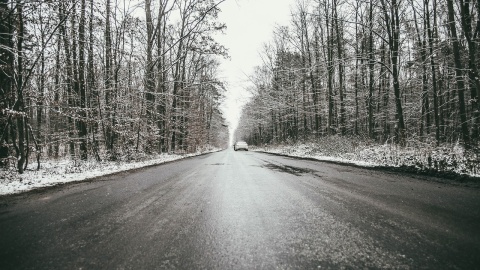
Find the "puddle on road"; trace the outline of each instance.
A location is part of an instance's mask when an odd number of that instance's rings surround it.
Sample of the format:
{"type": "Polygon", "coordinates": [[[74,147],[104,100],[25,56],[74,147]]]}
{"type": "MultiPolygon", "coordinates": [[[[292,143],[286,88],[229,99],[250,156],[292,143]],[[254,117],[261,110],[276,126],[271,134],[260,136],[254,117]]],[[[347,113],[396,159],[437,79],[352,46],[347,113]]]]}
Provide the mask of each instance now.
{"type": "Polygon", "coordinates": [[[217,166],[228,165],[230,164],[222,163],[214,163],[212,164],[208,164],[206,165],[217,166]]]}
{"type": "Polygon", "coordinates": [[[284,165],[280,166],[275,164],[269,163],[267,163],[264,167],[268,168],[272,170],[283,172],[295,175],[296,176],[301,176],[304,174],[315,172],[314,170],[309,169],[305,168],[301,168],[292,166],[284,165]]]}

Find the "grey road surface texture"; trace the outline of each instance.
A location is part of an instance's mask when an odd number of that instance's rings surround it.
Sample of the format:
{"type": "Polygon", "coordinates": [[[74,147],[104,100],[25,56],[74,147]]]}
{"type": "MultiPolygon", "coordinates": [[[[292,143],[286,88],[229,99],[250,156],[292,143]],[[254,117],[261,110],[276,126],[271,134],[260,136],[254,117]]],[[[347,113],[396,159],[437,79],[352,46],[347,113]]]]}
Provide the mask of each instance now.
{"type": "Polygon", "coordinates": [[[335,269],[384,268],[407,269],[480,269],[480,189],[439,182],[432,178],[371,170],[306,160],[301,160],[259,153],[226,151],[216,153],[98,179],[93,181],[68,185],[21,195],[0,198],[0,269],[335,269]]]}

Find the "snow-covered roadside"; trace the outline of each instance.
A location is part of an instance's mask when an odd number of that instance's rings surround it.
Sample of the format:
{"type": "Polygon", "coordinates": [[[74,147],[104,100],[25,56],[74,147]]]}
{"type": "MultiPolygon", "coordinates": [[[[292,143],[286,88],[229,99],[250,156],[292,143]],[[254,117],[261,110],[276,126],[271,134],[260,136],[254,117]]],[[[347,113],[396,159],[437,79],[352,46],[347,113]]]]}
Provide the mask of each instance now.
{"type": "MultiPolygon", "coordinates": [[[[21,175],[12,170],[8,171],[0,170],[0,195],[15,194],[39,188],[57,185],[70,182],[81,181],[97,177],[139,168],[149,166],[156,165],[193,156],[219,151],[221,149],[210,149],[210,150],[196,153],[179,155],[175,154],[161,154],[146,158],[142,161],[117,161],[113,162],[81,161],[70,160],[46,161],[42,162],[40,171],[31,169],[27,170],[21,175]]],[[[36,163],[29,166],[33,167],[36,166],[36,163]]]]}
{"type": "Polygon", "coordinates": [[[341,163],[352,164],[364,167],[379,167],[402,168],[412,171],[425,172],[431,174],[454,174],[460,176],[466,176],[474,178],[480,178],[480,160],[478,155],[466,153],[463,148],[458,145],[454,145],[439,147],[432,147],[426,144],[407,147],[400,147],[394,144],[377,145],[356,140],[335,136],[318,142],[300,143],[289,145],[268,145],[265,147],[255,148],[251,149],[253,150],[303,158],[310,158],[322,161],[329,161],[341,163]]]}
{"type": "Polygon", "coordinates": [[[372,162],[350,159],[346,157],[329,156],[320,154],[312,154],[309,146],[305,144],[300,145],[292,146],[279,145],[281,146],[270,146],[262,148],[256,148],[252,149],[253,151],[264,152],[282,155],[294,157],[315,159],[321,161],[338,162],[336,163],[353,164],[358,166],[369,167],[375,167],[380,166],[372,162]]]}

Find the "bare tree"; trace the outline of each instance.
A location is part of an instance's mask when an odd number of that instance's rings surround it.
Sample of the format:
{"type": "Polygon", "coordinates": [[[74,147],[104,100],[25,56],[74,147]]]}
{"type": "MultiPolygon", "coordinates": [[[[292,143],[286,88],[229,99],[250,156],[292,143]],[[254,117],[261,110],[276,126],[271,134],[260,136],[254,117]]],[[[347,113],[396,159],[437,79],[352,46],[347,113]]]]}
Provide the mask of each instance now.
{"type": "Polygon", "coordinates": [[[455,18],[455,14],[452,0],[447,0],[448,16],[448,25],[452,41],[453,52],[454,58],[456,78],[458,99],[459,105],[462,138],[464,142],[467,147],[470,143],[469,132],[467,118],[465,100],[464,96],[465,86],[463,75],[463,68],[460,50],[460,46],[456,30],[455,18]]]}

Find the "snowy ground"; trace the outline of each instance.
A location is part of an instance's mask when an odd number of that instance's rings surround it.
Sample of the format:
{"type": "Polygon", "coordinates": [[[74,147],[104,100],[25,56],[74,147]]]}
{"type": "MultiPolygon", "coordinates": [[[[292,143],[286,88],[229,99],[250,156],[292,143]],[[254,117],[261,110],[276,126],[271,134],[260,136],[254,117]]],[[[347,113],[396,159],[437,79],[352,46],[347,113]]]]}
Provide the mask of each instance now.
{"type": "Polygon", "coordinates": [[[473,153],[467,153],[459,144],[451,145],[445,145],[439,147],[424,143],[411,143],[406,147],[401,147],[395,144],[386,144],[382,145],[376,144],[356,138],[351,138],[336,136],[332,136],[315,142],[301,143],[286,145],[268,145],[258,148],[251,149],[261,151],[297,157],[310,158],[325,161],[330,161],[342,163],[352,164],[365,167],[379,167],[402,168],[408,171],[421,172],[440,176],[477,178],[474,181],[480,180],[480,155],[473,153]]]}
{"type": "Polygon", "coordinates": [[[41,169],[37,171],[32,168],[36,168],[36,163],[31,162],[29,168],[21,175],[12,170],[0,170],[0,195],[15,194],[43,187],[47,187],[69,182],[80,181],[110,174],[148,166],[160,164],[171,161],[182,159],[188,157],[200,155],[205,153],[217,151],[221,149],[214,149],[204,152],[199,152],[191,154],[178,155],[174,154],[164,154],[153,156],[143,159],[143,161],[129,161],[107,162],[69,160],[43,161],[41,164],[41,169]]]}

